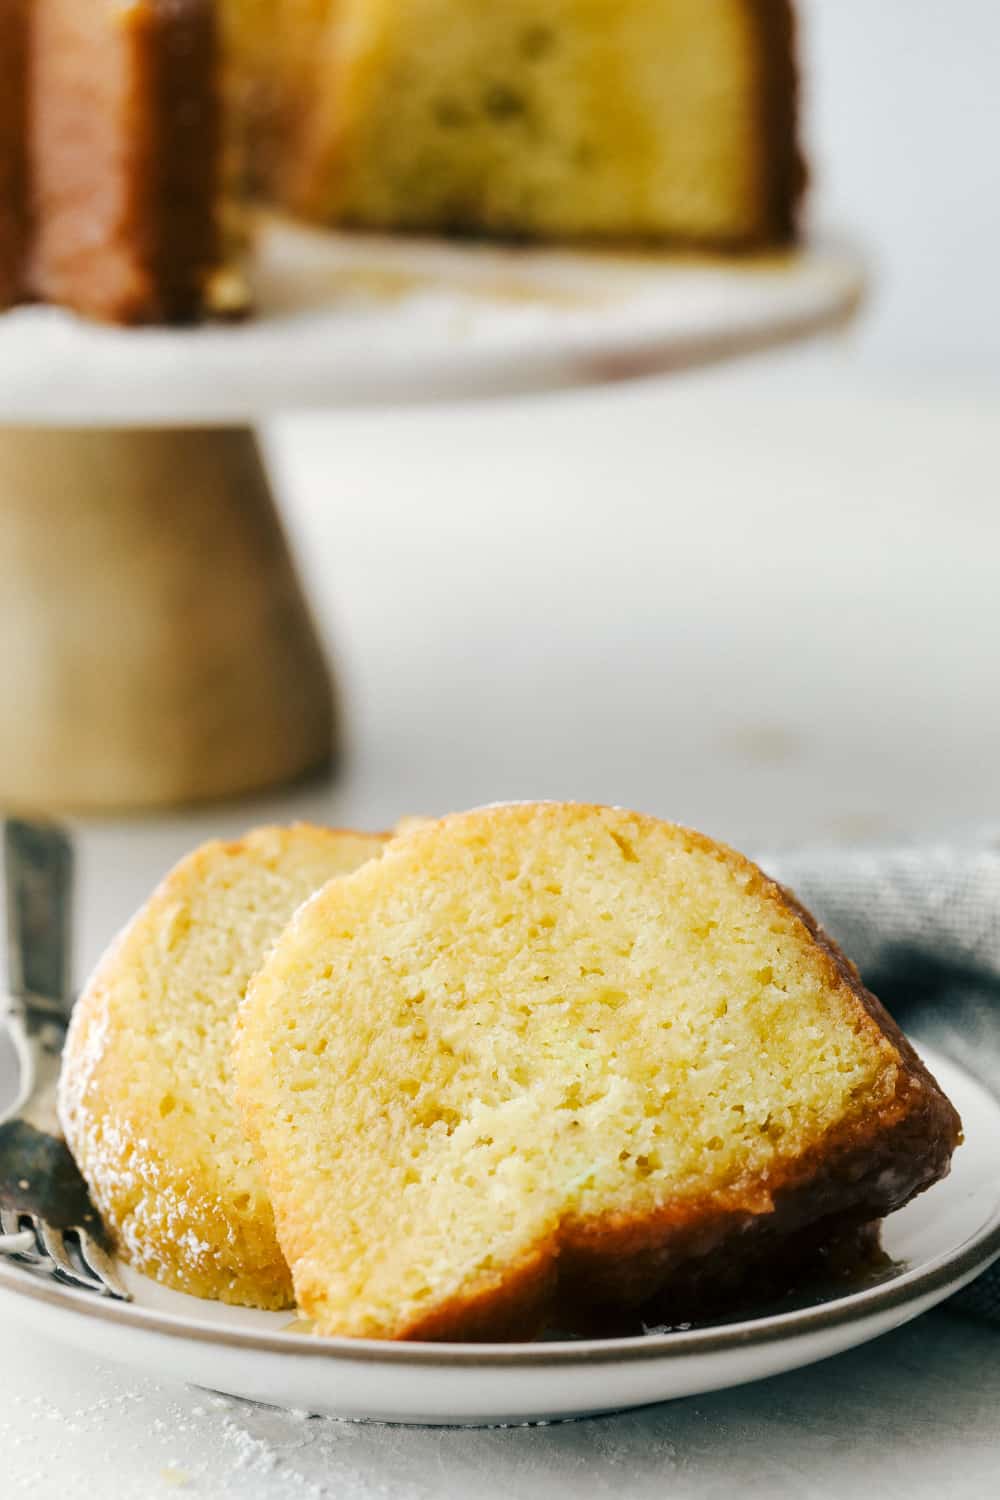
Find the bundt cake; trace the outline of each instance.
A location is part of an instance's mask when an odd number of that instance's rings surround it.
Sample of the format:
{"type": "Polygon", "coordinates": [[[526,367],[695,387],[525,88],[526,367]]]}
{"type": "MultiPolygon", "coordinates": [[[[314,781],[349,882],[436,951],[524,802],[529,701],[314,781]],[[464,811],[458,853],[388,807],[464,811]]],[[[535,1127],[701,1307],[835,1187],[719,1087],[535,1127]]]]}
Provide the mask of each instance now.
{"type": "Polygon", "coordinates": [[[300,1306],[324,1335],[483,1340],[529,1335],[547,1324],[575,1328],[604,1311],[640,1307],[701,1264],[732,1270],[766,1237],[776,1253],[810,1226],[866,1224],[896,1209],[945,1173],[961,1127],[950,1103],[857,973],[792,897],[735,852],[679,827],[620,810],[565,803],[491,808],[412,828],[378,860],[327,886],[300,909],[248,988],[236,1031],[236,1088],[245,1131],[255,1148],[300,1306]]]}
{"type": "Polygon", "coordinates": [[[0,302],[32,295],[116,322],[180,321],[242,310],[245,294],[236,270],[230,221],[251,194],[327,224],[536,238],[695,244],[737,249],[785,240],[793,231],[803,176],[796,143],[796,83],[790,0],[511,0],[492,6],[469,0],[86,0],[0,0],[4,36],[0,122],[0,302]]]}
{"type": "Polygon", "coordinates": [[[322,38],[290,63],[289,96],[312,99],[291,133],[285,191],[294,207],[320,220],[368,227],[582,240],[643,240],[740,248],[785,240],[792,232],[803,177],[796,144],[792,19],[788,0],[516,0],[490,6],[466,0],[325,0],[322,38]]]}
{"type": "Polygon", "coordinates": [[[109,951],[73,1012],[60,1085],[60,1111],[66,1138],[121,1255],[138,1269],[181,1291],[229,1302],[265,1307],[286,1307],[293,1297],[289,1273],[274,1236],[273,1218],[252,1154],[242,1136],[231,1096],[231,1035],[236,1009],[251,975],[298,905],[318,888],[381,852],[381,837],[301,826],[258,830],[237,843],[209,843],[178,864],[109,951]]]}

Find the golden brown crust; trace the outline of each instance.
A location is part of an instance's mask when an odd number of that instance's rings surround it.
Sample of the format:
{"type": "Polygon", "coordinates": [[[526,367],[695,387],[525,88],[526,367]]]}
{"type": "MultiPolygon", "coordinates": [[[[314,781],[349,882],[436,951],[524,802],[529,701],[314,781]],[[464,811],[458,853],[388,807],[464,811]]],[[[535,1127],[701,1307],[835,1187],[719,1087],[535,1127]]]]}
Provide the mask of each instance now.
{"type": "Polygon", "coordinates": [[[602,1309],[638,1309],[666,1295],[674,1306],[694,1303],[710,1275],[724,1276],[736,1284],[767,1254],[776,1254],[817,1223],[837,1232],[883,1218],[944,1175],[957,1139],[957,1118],[944,1096],[938,1095],[945,1108],[935,1107],[932,1120],[920,1109],[899,1115],[893,1102],[878,1111],[865,1130],[835,1130],[796,1163],[795,1170],[737,1188],[723,1201],[711,1199],[666,1206],[649,1218],[596,1221],[567,1225],[558,1247],[559,1283],[554,1317],[562,1327],[584,1329],[602,1309]]]}
{"type": "Polygon", "coordinates": [[[223,128],[222,69],[216,0],[158,0],[146,13],[144,50],[149,66],[152,123],[155,130],[147,195],[149,205],[147,254],[155,289],[153,315],[160,321],[189,321],[210,310],[211,274],[218,268],[223,256],[221,213],[223,128]]]}
{"type": "Polygon", "coordinates": [[[410,1323],[397,1337],[401,1341],[445,1342],[456,1341],[477,1343],[492,1342],[530,1341],[542,1334],[552,1321],[553,1310],[558,1306],[558,1261],[548,1244],[538,1246],[517,1263],[483,1277],[460,1296],[442,1303],[427,1314],[410,1323]]]}
{"type": "Polygon", "coordinates": [[[865,987],[855,964],[847,958],[809,911],[788,889],[771,882],[787,909],[794,913],[826,956],[838,978],[848,987],[867,1015],[898,1051],[905,1065],[905,1073],[900,1082],[900,1104],[905,1106],[905,1114],[915,1119],[925,1116],[928,1129],[935,1133],[939,1146],[946,1149],[945,1165],[961,1139],[961,1122],[954,1108],[899,1026],[879,999],[865,987]]]}
{"type": "Polygon", "coordinates": [[[796,235],[800,208],[807,185],[807,170],[799,139],[799,70],[797,60],[797,25],[792,0],[750,0],[750,15],[757,39],[758,190],[761,218],[760,244],[792,240],[796,235]]]}
{"type": "Polygon", "coordinates": [[[101,319],[127,323],[191,321],[205,312],[213,273],[220,268],[221,108],[216,10],[213,0],[132,0],[121,6],[105,0],[35,0],[30,58],[30,167],[37,210],[32,280],[39,296],[101,319]]]}
{"type": "Polygon", "coordinates": [[[675,1265],[662,1289],[652,1298],[638,1306],[626,1307],[594,1304],[585,1296],[566,1301],[567,1324],[552,1331],[576,1336],[609,1337],[635,1335],[645,1328],[755,1317],[799,1290],[812,1296],[819,1290],[860,1289],[889,1263],[881,1247],[881,1220],[853,1224],[849,1218],[836,1215],[781,1235],[764,1218],[755,1219],[739,1237],[739,1253],[734,1255],[732,1239],[724,1236],[714,1248],[675,1265]]]}
{"type": "Polygon", "coordinates": [[[0,310],[18,300],[22,293],[28,229],[28,216],[25,137],[26,0],[0,0],[0,310]]]}
{"type": "Polygon", "coordinates": [[[883,1219],[947,1174],[952,1153],[962,1137],[957,1113],[919,1061],[916,1070],[902,1069],[898,1094],[879,1108],[864,1130],[836,1130],[797,1162],[795,1171],[736,1186],[729,1195],[663,1205],[654,1214],[567,1221],[508,1277],[468,1289],[397,1335],[404,1340],[500,1341],[553,1327],[567,1333],[588,1333],[611,1326],[632,1313],[656,1323],[666,1315],[690,1318],[697,1309],[726,1304],[728,1291],[739,1297],[758,1266],[767,1261],[772,1292],[785,1291],[799,1268],[798,1244],[804,1235],[811,1251],[850,1230],[883,1219]]]}

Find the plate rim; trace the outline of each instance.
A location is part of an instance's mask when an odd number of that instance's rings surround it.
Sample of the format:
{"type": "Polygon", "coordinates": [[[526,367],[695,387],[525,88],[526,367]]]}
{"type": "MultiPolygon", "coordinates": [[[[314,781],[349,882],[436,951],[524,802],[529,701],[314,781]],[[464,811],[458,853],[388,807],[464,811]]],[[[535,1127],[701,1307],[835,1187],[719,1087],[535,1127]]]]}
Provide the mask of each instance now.
{"type": "MultiPolygon", "coordinates": [[[[536,1369],[676,1359],[807,1337],[882,1314],[941,1293],[958,1290],[1000,1258],[1000,1191],[985,1225],[957,1246],[883,1284],[834,1298],[818,1305],[703,1329],[617,1338],[511,1344],[438,1343],[317,1337],[307,1334],[208,1326],[180,1315],[114,1301],[44,1279],[0,1257],[0,1290],[98,1321],[146,1334],[262,1354],[401,1366],[536,1369]]],[[[961,1074],[965,1086],[981,1095],[995,1112],[1000,1111],[1000,1096],[958,1061],[923,1045],[919,1052],[934,1070],[942,1063],[961,1074]]]]}
{"type": "Polygon", "coordinates": [[[191,329],[154,327],[127,329],[91,323],[59,307],[19,306],[0,317],[0,425],[160,426],[249,424],[290,411],[379,410],[614,386],[762,352],[847,326],[865,302],[873,273],[868,253],[850,234],[817,229],[790,247],[738,254],[669,250],[651,254],[640,246],[458,242],[433,237],[318,230],[268,214],[265,227],[302,244],[304,255],[345,255],[348,272],[359,254],[384,255],[391,275],[412,262],[417,299],[429,290],[462,318],[470,307],[499,315],[524,303],[483,295],[476,277],[490,260],[518,270],[536,265],[545,277],[562,262],[589,270],[644,271],[661,292],[677,277],[714,277],[715,289],[777,285],[791,272],[797,297],[761,315],[698,316],[693,325],[644,316],[640,335],[621,314],[625,308],[644,305],[642,296],[622,296],[581,328],[571,320],[511,344],[445,337],[413,368],[412,350],[367,362],[352,355],[320,358],[298,338],[303,320],[324,323],[331,313],[326,302],[302,311],[267,311],[243,323],[210,323],[191,329]],[[97,388],[82,393],[73,382],[79,361],[89,362],[97,388]],[[29,342],[42,352],[25,376],[24,345],[29,342]],[[278,376],[246,378],[245,369],[255,362],[278,376]],[[424,258],[442,262],[440,274],[426,277],[424,258]],[[7,379],[6,364],[18,360],[18,380],[7,379]],[[128,399],[121,396],[124,365],[128,364],[128,399]]]}

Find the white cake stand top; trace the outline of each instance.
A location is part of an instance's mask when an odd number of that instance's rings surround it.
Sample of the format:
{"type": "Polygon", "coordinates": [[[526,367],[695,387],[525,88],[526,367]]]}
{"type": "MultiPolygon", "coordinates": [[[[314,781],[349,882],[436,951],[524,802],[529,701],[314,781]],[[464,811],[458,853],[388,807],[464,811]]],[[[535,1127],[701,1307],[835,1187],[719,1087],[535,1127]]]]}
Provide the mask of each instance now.
{"type": "Polygon", "coordinates": [[[53,308],[25,307],[0,316],[0,424],[240,424],[282,411],[479,397],[610,382],[705,362],[805,336],[846,320],[859,301],[865,275],[857,254],[838,246],[813,246],[785,254],[737,259],[514,248],[313,232],[274,220],[263,228],[254,274],[257,315],[246,323],[175,330],[122,330],[89,324],[53,308]]]}

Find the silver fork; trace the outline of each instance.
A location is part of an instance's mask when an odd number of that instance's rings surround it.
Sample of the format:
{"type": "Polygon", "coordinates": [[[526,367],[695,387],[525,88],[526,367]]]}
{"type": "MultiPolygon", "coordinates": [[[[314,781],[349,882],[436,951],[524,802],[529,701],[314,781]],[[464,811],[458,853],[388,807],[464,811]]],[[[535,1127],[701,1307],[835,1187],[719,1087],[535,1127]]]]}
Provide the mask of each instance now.
{"type": "Polygon", "coordinates": [[[61,1054],[72,1004],[70,946],[73,861],[70,840],[56,827],[11,819],[4,824],[4,857],[8,935],[9,996],[0,996],[0,1023],[5,1018],[19,1063],[19,1091],[12,1106],[0,1114],[0,1252],[55,1280],[123,1300],[130,1300],[115,1270],[101,1221],[83,1179],[61,1135],[56,1112],[56,1092],[61,1054]]]}

